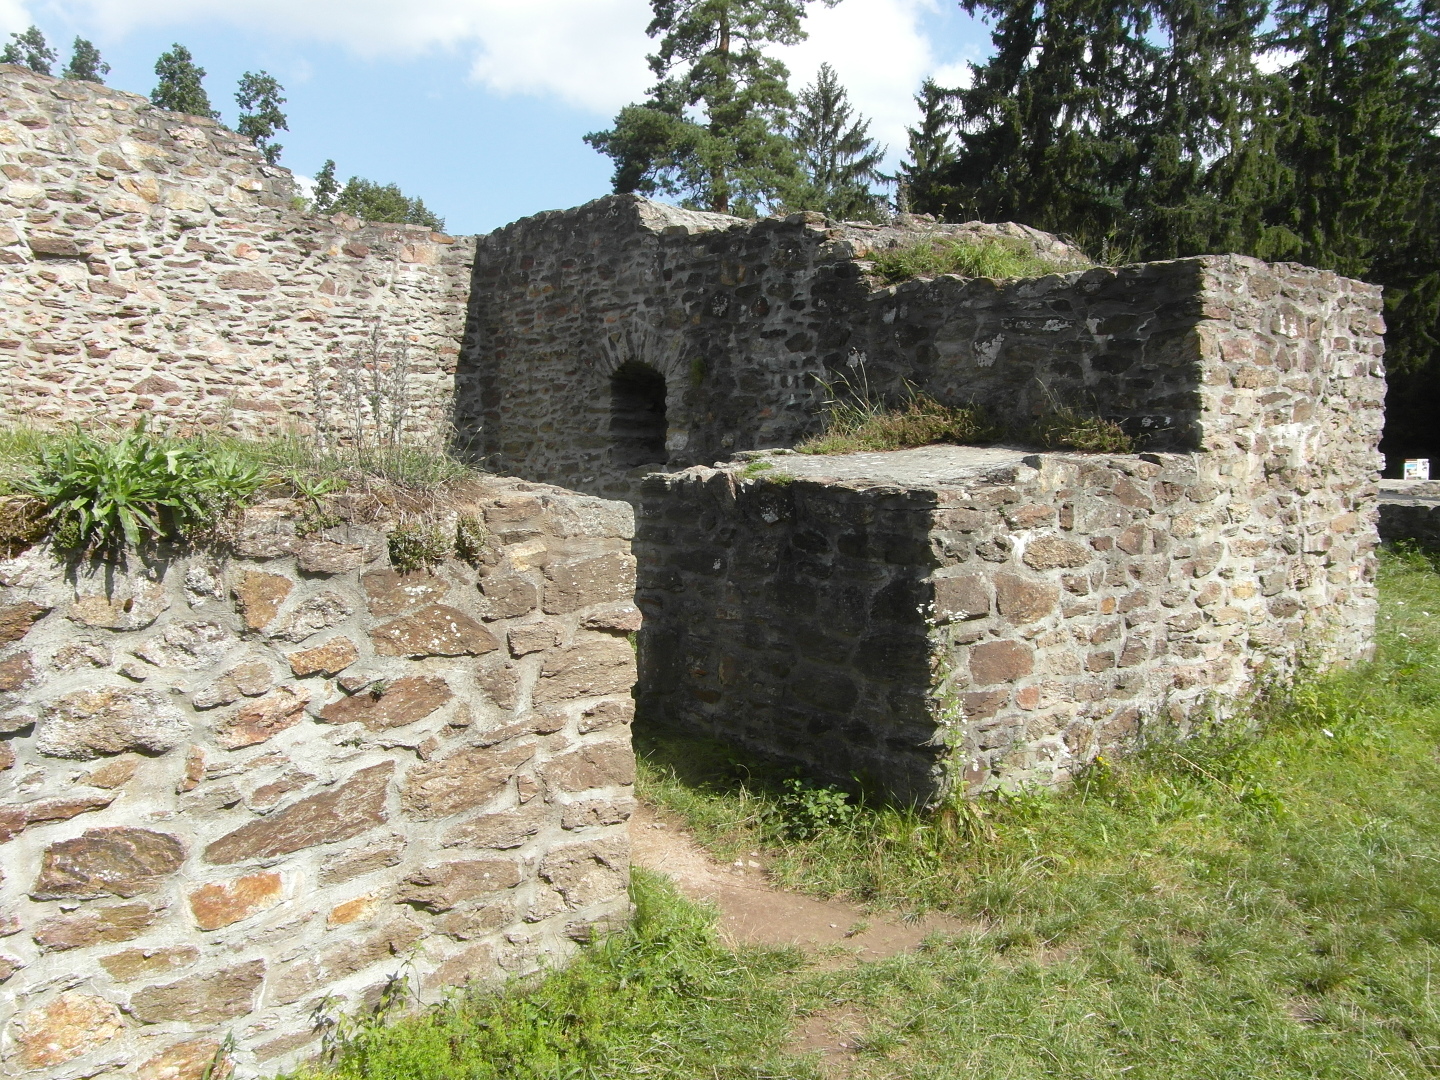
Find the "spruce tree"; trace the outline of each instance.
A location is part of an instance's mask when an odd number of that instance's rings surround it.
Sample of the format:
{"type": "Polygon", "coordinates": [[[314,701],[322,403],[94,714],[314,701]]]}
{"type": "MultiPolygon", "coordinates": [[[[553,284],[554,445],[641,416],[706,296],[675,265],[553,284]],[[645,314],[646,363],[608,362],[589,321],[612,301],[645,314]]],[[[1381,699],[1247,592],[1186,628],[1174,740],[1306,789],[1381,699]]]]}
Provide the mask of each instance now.
{"type": "Polygon", "coordinates": [[[245,72],[239,81],[236,100],[241,110],[237,127],[238,132],[252,141],[263,153],[268,163],[275,166],[283,149],[281,145],[272,141],[275,132],[280,129],[288,130],[287,116],[278,108],[287,100],[281,94],[283,88],[276,79],[263,71],[257,73],[245,72]]]}
{"type": "Polygon", "coordinates": [[[155,73],[160,78],[150,97],[153,105],[166,110],[219,120],[219,114],[213,110],[203,84],[206,71],[194,64],[192,55],[185,46],[175,43],[169,52],[163,53],[155,63],[155,73]]]}
{"type": "Polygon", "coordinates": [[[921,113],[920,125],[907,128],[908,146],[906,159],[901,163],[897,181],[897,207],[902,213],[923,209],[943,217],[951,217],[958,213],[959,192],[942,184],[941,173],[955,160],[955,150],[948,132],[954,121],[951,104],[954,91],[943,88],[931,79],[926,79],[914,100],[921,113]]]}
{"type": "MultiPolygon", "coordinates": [[[[372,181],[352,176],[343,188],[330,200],[325,212],[334,213],[348,213],[367,221],[416,224],[426,226],[436,231],[444,231],[444,220],[426,207],[422,199],[406,196],[395,183],[382,185],[372,181]]],[[[317,209],[319,209],[319,188],[317,183],[317,209]]]]}
{"type": "Polygon", "coordinates": [[[644,103],[624,107],[609,130],[589,134],[584,139],[615,162],[614,191],[681,196],[686,205],[715,212],[751,214],[774,203],[798,175],[794,152],[785,132],[794,100],[787,86],[788,72],[784,64],[763,52],[766,46],[794,44],[805,37],[801,24],[809,0],[651,0],[654,17],[646,32],[659,40],[658,50],[647,59],[658,80],[644,103]]]}
{"type": "Polygon", "coordinates": [[[822,63],[814,83],[799,92],[790,137],[799,159],[800,177],[785,198],[786,207],[797,210],[816,210],[838,220],[879,220],[883,203],[872,187],[885,179],[877,168],[885,152],[868,134],[870,121],[856,114],[834,69],[827,63],[822,63]]]}
{"type": "Polygon", "coordinates": [[[103,84],[104,80],[103,76],[109,73],[111,69],[110,65],[102,60],[100,52],[92,42],[77,36],[74,41],[71,59],[62,74],[65,79],[85,81],[103,84]]]}
{"type": "Polygon", "coordinates": [[[37,26],[32,25],[22,33],[12,33],[10,41],[0,53],[0,62],[21,66],[42,75],[49,75],[58,56],[49,46],[43,34],[37,26]]]}

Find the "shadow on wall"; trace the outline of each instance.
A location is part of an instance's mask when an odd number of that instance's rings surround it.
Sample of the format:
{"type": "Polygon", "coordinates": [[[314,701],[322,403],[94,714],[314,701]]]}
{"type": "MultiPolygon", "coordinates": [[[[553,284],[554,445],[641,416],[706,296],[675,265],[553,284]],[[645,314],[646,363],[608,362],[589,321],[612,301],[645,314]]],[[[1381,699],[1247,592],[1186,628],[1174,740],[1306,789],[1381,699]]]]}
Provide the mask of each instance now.
{"type": "Polygon", "coordinates": [[[884,790],[900,802],[930,800],[944,770],[946,747],[935,744],[936,722],[931,713],[930,644],[922,612],[931,610],[936,559],[930,543],[935,494],[920,490],[882,497],[806,483],[739,482],[728,472],[702,476],[650,476],[644,483],[634,546],[641,570],[637,601],[646,616],[640,639],[639,708],[643,723],[678,727],[730,741],[841,783],[884,790]]]}
{"type": "Polygon", "coordinates": [[[636,361],[627,361],[616,370],[610,380],[610,408],[611,464],[618,469],[630,469],[645,465],[663,465],[667,462],[666,440],[667,432],[666,399],[667,388],[664,376],[653,367],[636,361]]]}

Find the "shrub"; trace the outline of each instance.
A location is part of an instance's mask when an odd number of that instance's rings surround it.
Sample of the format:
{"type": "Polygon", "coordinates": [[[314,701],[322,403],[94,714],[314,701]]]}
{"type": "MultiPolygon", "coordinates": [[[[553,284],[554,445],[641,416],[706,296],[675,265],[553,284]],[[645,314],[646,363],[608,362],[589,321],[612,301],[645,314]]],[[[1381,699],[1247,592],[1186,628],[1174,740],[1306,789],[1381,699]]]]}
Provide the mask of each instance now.
{"type": "Polygon", "coordinates": [[[903,449],[941,443],[980,444],[997,441],[1003,433],[979,405],[948,406],[911,387],[907,401],[900,408],[890,408],[869,389],[862,367],[857,384],[841,376],[836,383],[820,381],[827,394],[823,433],[796,446],[799,452],[811,454],[835,454],[903,449]]]}
{"type": "Polygon", "coordinates": [[[455,549],[455,539],[437,525],[418,523],[402,523],[388,536],[388,546],[391,563],[398,572],[405,573],[422,569],[442,563],[455,549]]]}
{"type": "Polygon", "coordinates": [[[1078,260],[1064,260],[1041,256],[1020,241],[1000,236],[973,240],[927,240],[875,253],[872,258],[873,273],[888,284],[896,284],[916,278],[952,274],[967,277],[1006,278],[1035,277],[1087,268],[1088,264],[1078,260]]]}
{"type": "Polygon", "coordinates": [[[229,511],[252,495],[264,481],[259,469],[228,450],[191,441],[168,440],[151,433],[142,424],[114,442],[105,442],[80,432],[38,450],[34,476],[18,480],[15,486],[45,502],[49,533],[59,546],[76,550],[114,552],[148,542],[185,540],[216,525],[229,511]]]}

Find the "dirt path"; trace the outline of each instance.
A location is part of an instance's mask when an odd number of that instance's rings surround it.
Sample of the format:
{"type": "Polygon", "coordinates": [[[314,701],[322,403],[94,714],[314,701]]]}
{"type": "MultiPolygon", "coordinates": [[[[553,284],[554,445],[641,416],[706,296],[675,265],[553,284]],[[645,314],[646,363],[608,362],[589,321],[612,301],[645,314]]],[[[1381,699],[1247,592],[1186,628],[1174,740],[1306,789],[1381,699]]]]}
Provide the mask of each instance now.
{"type": "Polygon", "coordinates": [[[840,901],[815,899],[774,887],[760,863],[751,857],[728,866],[713,859],[674,819],[641,804],[631,823],[634,864],[670,876],[687,897],[714,902],[720,913],[719,928],[723,937],[733,944],[795,945],[841,964],[882,959],[912,949],[932,933],[962,933],[974,929],[969,924],[937,914],[911,920],[867,914],[858,906],[840,901]]]}
{"type": "MultiPolygon", "coordinates": [[[[712,858],[675,819],[641,803],[630,825],[634,864],[670,877],[688,898],[714,903],[718,910],[720,935],[730,944],[794,945],[817,955],[817,965],[826,969],[879,960],[915,948],[931,933],[967,933],[974,926],[939,914],[911,920],[869,915],[853,904],[815,899],[774,887],[755,858],[739,859],[729,866],[712,858]]],[[[810,1014],[798,1024],[786,1049],[793,1054],[817,1054],[822,1075],[837,1080],[848,1076],[857,1057],[858,1042],[867,1023],[858,1009],[844,1005],[810,1014]]]]}

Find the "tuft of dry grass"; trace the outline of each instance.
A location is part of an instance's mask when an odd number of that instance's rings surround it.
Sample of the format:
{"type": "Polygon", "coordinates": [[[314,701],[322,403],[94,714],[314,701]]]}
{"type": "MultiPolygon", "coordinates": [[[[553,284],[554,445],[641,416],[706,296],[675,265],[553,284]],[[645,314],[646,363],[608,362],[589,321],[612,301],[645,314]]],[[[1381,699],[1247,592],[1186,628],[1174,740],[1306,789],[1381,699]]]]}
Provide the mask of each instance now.
{"type": "Polygon", "coordinates": [[[910,245],[877,252],[872,258],[873,273],[887,284],[896,284],[917,278],[950,274],[974,278],[1016,278],[1037,277],[1089,268],[1088,261],[1047,258],[1036,253],[1021,241],[1000,237],[972,240],[923,240],[910,245]]]}

